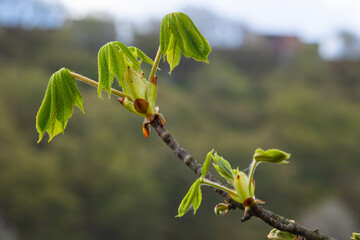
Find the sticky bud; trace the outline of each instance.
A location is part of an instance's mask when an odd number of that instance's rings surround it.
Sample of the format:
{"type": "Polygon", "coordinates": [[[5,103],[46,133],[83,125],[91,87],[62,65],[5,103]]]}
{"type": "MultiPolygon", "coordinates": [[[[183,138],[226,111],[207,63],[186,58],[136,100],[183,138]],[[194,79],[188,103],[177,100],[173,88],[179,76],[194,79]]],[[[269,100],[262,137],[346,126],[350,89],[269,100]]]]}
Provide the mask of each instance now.
{"type": "Polygon", "coordinates": [[[151,123],[143,123],[142,127],[143,133],[143,135],[146,137],[144,138],[148,138],[150,134],[150,126],[149,124],[151,123]]]}
{"type": "Polygon", "coordinates": [[[219,216],[222,215],[226,215],[229,209],[229,205],[222,203],[220,203],[216,205],[214,209],[214,211],[215,215],[219,216]]]}
{"type": "Polygon", "coordinates": [[[147,112],[149,105],[148,101],[139,98],[135,100],[134,105],[135,110],[139,113],[143,113],[143,114],[147,113],[147,112]]]}
{"type": "Polygon", "coordinates": [[[120,97],[116,99],[122,104],[124,103],[125,99],[125,97],[120,97]]]}
{"type": "Polygon", "coordinates": [[[150,78],[150,82],[156,85],[157,85],[157,76],[153,77],[151,80],[150,78]]]}
{"type": "MultiPolygon", "coordinates": [[[[298,236],[295,235],[288,232],[286,232],[276,229],[272,229],[268,235],[267,236],[268,239],[277,240],[295,240],[299,239],[298,236]]],[[[291,220],[291,222],[295,222],[293,221],[291,220]]]]}
{"type": "Polygon", "coordinates": [[[145,98],[148,102],[149,103],[149,107],[148,114],[149,112],[152,116],[156,110],[155,109],[155,105],[157,94],[157,77],[153,77],[152,80],[151,78],[147,84],[145,98]]]}

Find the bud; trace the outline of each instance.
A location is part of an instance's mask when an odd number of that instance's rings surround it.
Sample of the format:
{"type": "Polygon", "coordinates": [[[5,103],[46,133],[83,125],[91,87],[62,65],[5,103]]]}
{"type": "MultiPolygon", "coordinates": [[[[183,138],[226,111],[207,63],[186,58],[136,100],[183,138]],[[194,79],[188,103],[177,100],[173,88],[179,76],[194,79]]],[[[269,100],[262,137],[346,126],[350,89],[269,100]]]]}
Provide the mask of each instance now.
{"type": "Polygon", "coordinates": [[[129,67],[128,66],[125,70],[123,77],[122,86],[124,93],[128,95],[134,100],[139,98],[141,99],[145,99],[145,95],[147,82],[144,76],[136,71],[129,67]]]}
{"type": "Polygon", "coordinates": [[[149,103],[149,110],[153,112],[151,113],[154,114],[156,98],[157,96],[157,78],[156,76],[153,78],[149,80],[151,81],[147,82],[146,93],[146,99],[149,103]]]}
{"type": "Polygon", "coordinates": [[[150,124],[149,122],[145,122],[145,120],[142,126],[143,134],[145,137],[146,138],[148,138],[150,134],[150,124]]]}
{"type": "Polygon", "coordinates": [[[297,236],[288,232],[281,231],[277,229],[272,229],[268,235],[267,234],[268,239],[279,240],[296,240],[297,238],[297,236]]]}
{"type": "Polygon", "coordinates": [[[222,203],[220,203],[216,205],[214,209],[214,211],[215,215],[219,216],[222,215],[226,215],[229,209],[229,205],[222,203]]]}
{"type": "Polygon", "coordinates": [[[256,203],[254,195],[255,185],[253,180],[251,183],[251,187],[249,190],[249,179],[247,175],[243,172],[241,171],[237,171],[237,173],[233,179],[233,185],[237,194],[236,195],[232,194],[230,194],[231,198],[232,198],[236,201],[241,203],[246,207],[250,207],[254,204],[256,203]]]}
{"type": "Polygon", "coordinates": [[[122,97],[118,99],[120,103],[124,106],[130,111],[149,119],[152,120],[156,113],[155,108],[155,104],[157,92],[157,82],[155,77],[148,82],[145,77],[143,73],[139,73],[131,68],[127,67],[124,72],[122,80],[122,88],[125,94],[129,96],[129,99],[122,97]]]}
{"type": "Polygon", "coordinates": [[[139,113],[146,114],[148,110],[149,106],[149,104],[145,99],[141,99],[139,98],[134,101],[134,106],[135,110],[139,113]]]}
{"type": "Polygon", "coordinates": [[[261,162],[278,163],[282,164],[284,163],[288,163],[288,161],[286,161],[290,158],[290,154],[287,153],[279,150],[277,149],[270,149],[266,151],[263,150],[259,148],[258,149],[257,148],[253,157],[256,162],[261,162]]]}
{"type": "Polygon", "coordinates": [[[360,233],[356,233],[354,232],[351,238],[352,239],[356,240],[360,240],[360,233]]]}
{"type": "Polygon", "coordinates": [[[127,97],[119,97],[117,100],[128,110],[132,112],[141,116],[146,117],[146,115],[144,114],[139,113],[135,108],[134,105],[134,103],[126,98],[127,97]]]}

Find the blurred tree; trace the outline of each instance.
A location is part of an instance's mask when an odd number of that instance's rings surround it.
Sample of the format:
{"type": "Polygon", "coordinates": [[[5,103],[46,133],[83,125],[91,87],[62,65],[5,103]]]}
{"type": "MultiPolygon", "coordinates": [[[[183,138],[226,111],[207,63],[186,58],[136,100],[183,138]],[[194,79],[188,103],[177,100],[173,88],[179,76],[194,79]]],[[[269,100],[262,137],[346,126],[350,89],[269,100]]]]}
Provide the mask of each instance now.
{"type": "MultiPolygon", "coordinates": [[[[208,192],[204,192],[209,200],[194,219],[190,214],[184,219],[174,219],[179,201],[195,177],[185,167],[167,160],[175,157],[154,137],[145,141],[139,129],[142,121],[126,113],[117,102],[97,99],[96,91],[85,86],[79,86],[84,94],[86,119],[76,110],[65,135],[58,137],[50,146],[46,143],[36,144],[37,135],[34,129],[35,113],[51,73],[63,65],[97,79],[96,48],[113,35],[112,23],[92,19],[68,25],[60,30],[46,31],[1,28],[0,34],[0,213],[5,222],[12,226],[20,239],[92,239],[96,240],[145,238],[150,239],[211,239],[243,237],[261,239],[269,229],[262,224],[240,224],[238,215],[230,213],[224,218],[215,217],[210,211],[220,198],[208,192]],[[104,26],[104,36],[89,41],[83,47],[79,40],[91,35],[93,27],[99,31],[104,26]],[[86,33],[81,33],[83,24],[87,27],[86,33]],[[165,169],[171,173],[162,174],[165,169]]],[[[190,151],[195,152],[197,159],[202,160],[212,146],[234,165],[245,168],[255,147],[260,146],[266,148],[277,147],[293,153],[294,162],[285,169],[267,167],[266,171],[259,169],[257,177],[259,198],[268,200],[268,207],[285,215],[297,217],[312,203],[315,194],[320,200],[337,194],[360,217],[357,201],[360,197],[358,176],[359,136],[359,75],[358,62],[341,61],[328,63],[321,60],[314,45],[303,45],[296,50],[293,60],[286,66],[277,63],[267,45],[232,49],[214,49],[210,59],[212,65],[183,63],[170,77],[177,81],[166,81],[165,74],[160,77],[159,87],[161,91],[158,101],[172,131],[190,151]]],[[[137,32],[135,45],[144,49],[150,56],[154,56],[154,35],[137,32]]]]}

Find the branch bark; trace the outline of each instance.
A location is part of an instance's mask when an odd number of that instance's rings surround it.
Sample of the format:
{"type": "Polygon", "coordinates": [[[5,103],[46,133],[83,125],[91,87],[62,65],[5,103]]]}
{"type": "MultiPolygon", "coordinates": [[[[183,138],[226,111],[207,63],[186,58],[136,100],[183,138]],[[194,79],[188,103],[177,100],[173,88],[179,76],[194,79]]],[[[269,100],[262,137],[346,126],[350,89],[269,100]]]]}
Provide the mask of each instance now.
{"type": "MultiPolygon", "coordinates": [[[[317,230],[311,230],[300,225],[296,223],[291,222],[287,219],[261,207],[262,206],[254,206],[251,210],[241,221],[245,221],[251,218],[252,215],[259,218],[269,225],[282,231],[286,231],[309,240],[336,240],[333,238],[328,236],[321,233],[317,230]]],[[[157,133],[160,137],[172,151],[176,154],[178,158],[186,164],[196,175],[200,176],[201,172],[202,165],[193,158],[189,152],[187,152],[165,128],[157,115],[156,115],[151,124],[157,133]]],[[[231,204],[233,208],[238,208],[244,211],[244,206],[230,198],[230,197],[225,191],[215,188],[211,187],[214,191],[224,198],[225,200],[231,204]]],[[[205,178],[216,183],[221,184],[221,182],[215,178],[212,174],[208,172],[205,178]]]]}

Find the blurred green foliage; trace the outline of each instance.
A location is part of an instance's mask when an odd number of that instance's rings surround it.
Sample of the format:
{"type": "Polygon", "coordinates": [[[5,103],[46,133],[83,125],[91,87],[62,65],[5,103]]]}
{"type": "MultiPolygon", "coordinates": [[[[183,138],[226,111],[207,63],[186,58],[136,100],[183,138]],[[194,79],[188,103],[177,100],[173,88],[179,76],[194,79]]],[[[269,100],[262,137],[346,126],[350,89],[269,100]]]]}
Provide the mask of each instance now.
{"type": "MultiPolygon", "coordinates": [[[[96,89],[77,83],[84,98],[85,115],[76,109],[63,136],[58,136],[49,145],[46,141],[36,144],[38,135],[35,128],[35,116],[52,72],[64,67],[97,80],[97,51],[104,43],[115,40],[115,30],[111,24],[84,20],[58,30],[47,31],[0,28],[0,218],[15,232],[19,239],[31,240],[52,239],[96,240],[117,239],[219,239],[234,238],[240,235],[245,239],[264,239],[270,228],[256,219],[243,223],[239,222],[243,213],[230,212],[224,217],[216,217],[213,213],[214,205],[223,199],[204,187],[204,204],[195,217],[190,214],[180,219],[174,217],[182,197],[196,177],[172,153],[153,132],[148,140],[144,138],[141,131],[142,119],[128,112],[114,99],[98,100],[96,89]],[[102,32],[93,36],[93,32],[102,32]]],[[[208,151],[214,148],[234,166],[246,169],[256,148],[279,148],[292,154],[291,164],[281,167],[267,165],[256,170],[257,197],[266,201],[265,207],[293,219],[302,215],[308,206],[334,196],[339,196],[356,216],[360,216],[360,210],[357,204],[360,198],[359,162],[360,124],[360,62],[325,62],[319,58],[313,46],[301,45],[290,60],[283,64],[263,49],[214,49],[209,58],[210,65],[198,63],[184,58],[170,78],[167,74],[168,67],[162,63],[158,81],[158,104],[168,123],[167,128],[199,161],[203,161],[208,151]]],[[[150,34],[135,38],[135,45],[153,57],[157,48],[151,40],[157,38],[150,34]]]]}

